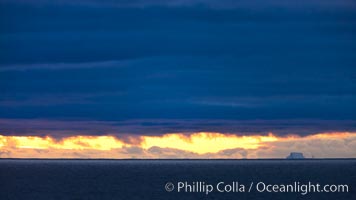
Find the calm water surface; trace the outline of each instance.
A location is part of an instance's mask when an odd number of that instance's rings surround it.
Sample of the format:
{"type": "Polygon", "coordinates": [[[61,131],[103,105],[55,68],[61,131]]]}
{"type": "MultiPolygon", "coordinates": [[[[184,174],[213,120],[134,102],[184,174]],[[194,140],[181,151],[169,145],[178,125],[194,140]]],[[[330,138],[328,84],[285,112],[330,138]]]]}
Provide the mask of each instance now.
{"type": "Polygon", "coordinates": [[[15,160],[1,159],[0,164],[0,200],[27,200],[74,199],[126,200],[135,199],[139,200],[146,199],[162,199],[166,200],[173,199],[283,199],[356,199],[356,159],[342,160],[212,160],[15,160]],[[323,184],[347,184],[349,192],[321,193],[310,193],[303,195],[299,192],[278,193],[258,192],[255,187],[258,182],[262,182],[266,184],[291,184],[295,182],[306,184],[309,182],[323,184]],[[199,181],[202,186],[211,185],[215,190],[208,194],[199,191],[189,192],[189,186],[187,192],[182,189],[178,193],[177,188],[178,181],[192,185],[199,181]],[[227,184],[237,182],[245,186],[245,192],[218,192],[215,187],[220,182],[227,184]],[[165,187],[167,182],[171,182],[174,187],[173,192],[166,192],[165,187]],[[248,192],[251,183],[253,183],[252,190],[248,192]]]}

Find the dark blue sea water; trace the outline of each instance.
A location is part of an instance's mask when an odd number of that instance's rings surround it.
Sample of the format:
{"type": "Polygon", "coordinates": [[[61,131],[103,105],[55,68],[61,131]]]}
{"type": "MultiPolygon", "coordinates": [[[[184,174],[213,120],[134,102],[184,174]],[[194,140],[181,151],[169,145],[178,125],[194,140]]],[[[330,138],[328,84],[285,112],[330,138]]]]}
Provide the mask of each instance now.
{"type": "Polygon", "coordinates": [[[13,160],[1,159],[0,164],[0,200],[8,199],[25,200],[78,199],[123,200],[162,199],[166,200],[173,199],[271,199],[356,199],[356,160],[319,160],[315,159],[309,160],[13,160]],[[307,183],[324,185],[348,185],[348,192],[325,192],[309,192],[303,195],[303,191],[295,192],[281,192],[281,185],[309,184],[307,183]],[[271,185],[279,188],[277,192],[257,191],[256,184],[260,186],[259,190],[263,190],[263,186],[271,185]],[[239,191],[224,191],[235,187],[239,191]],[[206,195],[206,188],[214,189],[206,195]],[[167,193],[166,188],[173,191],[167,193]],[[243,184],[246,190],[241,189],[243,184]],[[197,185],[194,190],[193,185],[197,185]]]}

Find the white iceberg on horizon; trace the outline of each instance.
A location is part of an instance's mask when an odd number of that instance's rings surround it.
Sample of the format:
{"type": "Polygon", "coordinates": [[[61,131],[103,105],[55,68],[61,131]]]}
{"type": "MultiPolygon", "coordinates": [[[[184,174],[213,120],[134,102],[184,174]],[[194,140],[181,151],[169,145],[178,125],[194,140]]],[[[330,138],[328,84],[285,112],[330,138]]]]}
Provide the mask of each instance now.
{"type": "Polygon", "coordinates": [[[304,158],[303,153],[299,152],[291,152],[289,156],[286,157],[286,159],[305,159],[305,156],[304,158]]]}

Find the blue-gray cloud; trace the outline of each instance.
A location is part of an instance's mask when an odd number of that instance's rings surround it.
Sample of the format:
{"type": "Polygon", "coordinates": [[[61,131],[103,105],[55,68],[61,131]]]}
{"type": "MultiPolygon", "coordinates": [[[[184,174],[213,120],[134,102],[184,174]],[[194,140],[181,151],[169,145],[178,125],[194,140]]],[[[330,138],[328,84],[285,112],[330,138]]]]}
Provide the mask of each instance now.
{"type": "Polygon", "coordinates": [[[232,0],[118,0],[120,1],[114,0],[1,0],[5,3],[9,3],[32,4],[38,5],[39,4],[69,5],[92,6],[99,6],[122,7],[137,7],[141,8],[153,6],[168,6],[172,7],[187,6],[208,6],[212,8],[221,8],[228,9],[242,7],[258,8],[271,7],[287,7],[291,8],[308,7],[315,7],[319,8],[328,7],[336,7],[334,6],[346,7],[355,6],[355,2],[351,0],[301,0],[297,2],[289,0],[255,0],[251,1],[247,0],[238,1],[232,0]]]}
{"type": "MultiPolygon", "coordinates": [[[[3,51],[0,55],[0,117],[16,119],[83,120],[95,121],[160,120],[206,120],[212,123],[219,120],[241,121],[246,120],[337,120],[355,120],[356,84],[355,56],[356,38],[356,10],[354,1],[257,1],[99,1],[17,1],[4,1],[0,1],[0,46],[3,51]]],[[[175,126],[164,125],[154,128],[167,131],[177,130],[190,131],[190,124],[175,126]]],[[[192,130],[211,129],[219,132],[216,128],[206,125],[196,127],[192,130]]],[[[343,129],[342,123],[335,127],[343,129]]],[[[223,131],[225,126],[218,126],[223,131]]],[[[147,130],[138,128],[143,132],[147,130]]]]}
{"type": "Polygon", "coordinates": [[[199,132],[213,132],[226,133],[240,135],[267,135],[270,133],[280,136],[288,134],[299,135],[303,136],[311,134],[330,132],[354,132],[356,129],[355,120],[218,120],[214,119],[208,120],[191,120],[187,119],[183,120],[171,119],[142,119],[114,121],[59,120],[37,119],[0,119],[0,135],[10,135],[14,136],[25,135],[29,136],[33,135],[38,136],[52,136],[58,138],[76,135],[113,135],[125,139],[125,136],[132,135],[161,135],[169,133],[180,133],[187,134],[199,132]]]}

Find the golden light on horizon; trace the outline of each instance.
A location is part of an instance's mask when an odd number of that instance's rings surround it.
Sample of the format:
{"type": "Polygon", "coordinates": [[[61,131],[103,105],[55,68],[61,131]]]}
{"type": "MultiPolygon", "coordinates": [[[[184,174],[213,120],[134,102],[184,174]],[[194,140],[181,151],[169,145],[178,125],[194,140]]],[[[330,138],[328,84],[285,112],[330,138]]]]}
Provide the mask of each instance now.
{"type": "MultiPolygon", "coordinates": [[[[283,147],[283,151],[295,150],[291,143],[304,148],[306,143],[315,151],[314,142],[327,148],[329,142],[336,142],[340,145],[346,142],[350,146],[344,150],[352,154],[354,148],[356,148],[356,133],[348,132],[320,133],[306,136],[290,135],[282,137],[275,135],[271,133],[267,135],[242,135],[202,132],[187,135],[180,133],[165,134],[161,136],[131,136],[141,142],[131,143],[113,136],[73,136],[57,139],[48,136],[44,137],[34,136],[8,136],[0,135],[0,157],[23,157],[60,158],[65,157],[78,158],[129,158],[133,157],[140,158],[156,158],[160,155],[148,155],[151,149],[155,147],[162,149],[162,154],[171,150],[180,150],[180,152],[189,152],[196,156],[217,155],[224,150],[235,149],[239,149],[251,152],[269,148],[279,148],[283,147]],[[141,154],[126,150],[131,149],[140,149],[141,154]],[[124,152],[117,157],[118,152],[124,152]]],[[[172,154],[172,158],[180,155],[172,154]]]]}
{"type": "Polygon", "coordinates": [[[271,134],[267,136],[240,136],[228,134],[199,132],[201,133],[195,133],[188,136],[181,134],[169,134],[161,136],[143,136],[143,141],[141,146],[146,149],[151,147],[156,146],[163,148],[170,148],[179,149],[196,153],[200,154],[207,153],[215,153],[222,150],[227,149],[237,148],[250,149],[255,149],[261,146],[263,142],[269,142],[276,141],[279,139],[271,134]]]}
{"type": "Polygon", "coordinates": [[[45,149],[51,149],[49,148],[58,149],[65,149],[78,150],[89,149],[104,150],[108,150],[116,148],[120,148],[125,144],[113,136],[73,136],[62,139],[58,141],[48,136],[44,137],[34,136],[0,136],[0,147],[6,146],[6,144],[19,148],[45,149]]]}

